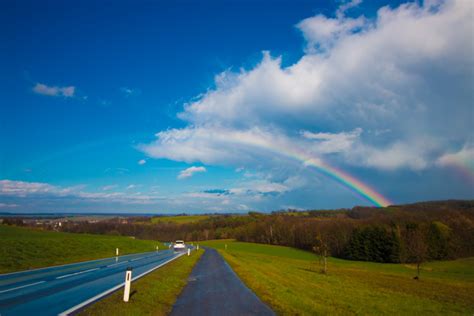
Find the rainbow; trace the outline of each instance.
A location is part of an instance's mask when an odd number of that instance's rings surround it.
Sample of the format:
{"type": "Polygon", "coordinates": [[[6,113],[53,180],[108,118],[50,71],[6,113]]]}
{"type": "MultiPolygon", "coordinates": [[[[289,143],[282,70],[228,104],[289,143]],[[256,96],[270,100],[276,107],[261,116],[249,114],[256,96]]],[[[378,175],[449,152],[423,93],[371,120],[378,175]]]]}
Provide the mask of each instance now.
{"type": "Polygon", "coordinates": [[[474,184],[474,159],[472,159],[472,156],[466,149],[465,154],[459,155],[452,154],[444,156],[441,160],[441,164],[452,168],[457,171],[458,174],[472,184],[474,184]]]}
{"type": "Polygon", "coordinates": [[[321,173],[334,180],[376,206],[381,207],[385,207],[393,204],[391,201],[379,193],[374,189],[370,187],[346,172],[332,166],[320,159],[313,157],[307,153],[293,148],[295,146],[290,146],[278,144],[278,141],[268,141],[263,138],[257,137],[247,137],[250,135],[241,134],[236,137],[232,137],[232,141],[265,149],[275,153],[289,158],[298,160],[307,166],[311,166],[317,169],[321,173]]]}
{"type": "Polygon", "coordinates": [[[459,174],[469,181],[474,182],[474,165],[472,162],[458,161],[451,161],[451,166],[455,168],[459,174]]]}
{"type": "MultiPolygon", "coordinates": [[[[224,132],[220,135],[212,135],[216,138],[221,138],[227,142],[233,142],[265,149],[279,155],[302,162],[306,166],[310,166],[316,168],[319,172],[347,188],[352,192],[355,193],[376,206],[383,207],[393,204],[391,201],[379,193],[374,189],[370,187],[346,172],[332,166],[320,159],[315,157],[284,142],[280,142],[277,140],[273,140],[268,137],[260,137],[254,134],[250,136],[247,132],[228,133],[224,132]]],[[[44,158],[39,161],[31,162],[29,167],[32,165],[43,163],[46,161],[57,158],[61,156],[92,148],[100,145],[106,142],[106,139],[101,141],[90,142],[72,147],[44,158]]],[[[466,169],[466,164],[457,161],[456,165],[460,168],[466,169]]],[[[471,165],[470,172],[474,180],[474,166],[471,165]]],[[[449,160],[454,165],[454,158],[449,160]]]]}

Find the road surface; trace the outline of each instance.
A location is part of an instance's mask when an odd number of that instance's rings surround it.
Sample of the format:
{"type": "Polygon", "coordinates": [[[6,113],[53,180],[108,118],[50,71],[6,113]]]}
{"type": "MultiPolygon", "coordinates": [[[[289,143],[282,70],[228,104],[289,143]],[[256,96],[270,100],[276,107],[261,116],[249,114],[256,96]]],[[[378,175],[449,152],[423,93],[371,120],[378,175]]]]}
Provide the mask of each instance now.
{"type": "Polygon", "coordinates": [[[123,285],[125,274],[127,267],[133,267],[132,279],[184,254],[185,253],[177,253],[172,250],[137,254],[53,267],[0,275],[0,316],[17,315],[57,315],[64,312],[72,312],[74,308],[89,300],[94,301],[101,294],[115,287],[117,289],[123,285]]]}
{"type": "Polygon", "coordinates": [[[250,289],[245,286],[235,273],[216,250],[207,248],[200,260],[194,268],[189,278],[188,283],[175,304],[171,313],[172,316],[223,315],[274,315],[273,311],[261,301],[250,289]]]}

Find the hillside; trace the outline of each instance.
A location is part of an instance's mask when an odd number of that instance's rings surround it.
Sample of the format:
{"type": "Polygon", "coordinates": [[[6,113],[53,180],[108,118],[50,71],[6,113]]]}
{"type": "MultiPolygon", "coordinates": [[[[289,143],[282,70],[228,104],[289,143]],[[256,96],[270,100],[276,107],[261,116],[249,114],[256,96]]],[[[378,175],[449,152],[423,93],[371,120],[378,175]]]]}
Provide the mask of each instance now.
{"type": "MultiPolygon", "coordinates": [[[[444,201],[420,202],[415,204],[397,205],[382,208],[358,206],[351,209],[298,211],[290,210],[267,213],[250,212],[246,214],[198,215],[182,215],[178,216],[113,218],[96,221],[81,220],[65,221],[61,227],[45,226],[67,232],[76,233],[110,234],[126,236],[132,235],[140,239],[156,239],[167,241],[180,239],[191,241],[232,238],[241,241],[287,246],[312,251],[318,240],[328,248],[331,255],[340,258],[367,261],[396,263],[401,262],[413,262],[417,260],[446,260],[474,256],[474,201],[444,201]]],[[[34,225],[12,217],[11,221],[20,220],[19,224],[34,225]]]]}
{"type": "Polygon", "coordinates": [[[153,251],[158,244],[162,250],[166,247],[160,243],[155,241],[141,240],[136,240],[129,237],[66,233],[46,231],[12,226],[0,225],[0,273],[50,266],[109,257],[114,256],[116,248],[119,248],[121,255],[126,254],[153,251]]]}
{"type": "Polygon", "coordinates": [[[423,266],[420,280],[413,280],[416,269],[413,265],[370,263],[329,258],[327,275],[320,273],[319,257],[311,253],[286,247],[237,242],[230,240],[202,242],[203,245],[218,249],[242,280],[264,301],[271,306],[277,314],[286,315],[349,315],[353,314],[368,315],[407,315],[460,314],[469,315],[474,312],[474,257],[452,261],[429,262],[423,266]]]}

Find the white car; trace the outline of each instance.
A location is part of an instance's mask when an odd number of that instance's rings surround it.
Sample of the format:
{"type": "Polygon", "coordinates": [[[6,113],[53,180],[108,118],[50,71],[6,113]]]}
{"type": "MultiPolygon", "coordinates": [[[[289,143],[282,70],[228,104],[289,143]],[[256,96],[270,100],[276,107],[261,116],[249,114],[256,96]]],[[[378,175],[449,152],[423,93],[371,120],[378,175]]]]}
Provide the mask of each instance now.
{"type": "Polygon", "coordinates": [[[180,240],[176,240],[176,241],[173,246],[173,249],[176,251],[185,250],[186,246],[184,242],[185,241],[180,240]]]}

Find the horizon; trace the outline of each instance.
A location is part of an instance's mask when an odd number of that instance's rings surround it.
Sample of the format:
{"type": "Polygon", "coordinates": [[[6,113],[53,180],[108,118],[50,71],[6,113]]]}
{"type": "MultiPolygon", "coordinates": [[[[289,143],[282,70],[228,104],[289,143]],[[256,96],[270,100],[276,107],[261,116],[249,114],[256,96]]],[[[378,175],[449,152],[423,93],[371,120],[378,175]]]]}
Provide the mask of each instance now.
{"type": "Polygon", "coordinates": [[[0,4],[5,50],[1,52],[3,99],[0,109],[0,213],[23,214],[154,214],[158,215],[269,212],[286,209],[309,210],[396,205],[429,201],[474,199],[474,60],[473,2],[457,0],[413,2],[389,0],[316,2],[307,0],[238,2],[209,0],[198,4],[189,1],[140,3],[130,1],[114,2],[105,7],[91,1],[78,3],[21,1],[0,4]]]}
{"type": "Polygon", "coordinates": [[[108,212],[98,211],[72,212],[63,212],[59,211],[51,212],[46,211],[42,212],[16,212],[0,211],[0,216],[20,216],[18,217],[27,216],[78,216],[82,215],[87,216],[127,216],[131,217],[138,216],[154,216],[165,217],[186,216],[207,215],[211,216],[228,215],[247,215],[250,213],[271,214],[283,212],[295,212],[300,213],[316,211],[326,212],[327,211],[349,211],[358,208],[366,208],[377,209],[394,208],[412,205],[435,203],[442,203],[453,202],[457,203],[462,202],[473,202],[474,200],[465,199],[461,200],[457,199],[449,199],[445,200],[416,201],[404,204],[396,204],[383,207],[370,205],[366,206],[362,205],[357,205],[347,208],[334,208],[326,209],[322,208],[296,209],[278,209],[267,211],[250,210],[245,212],[240,211],[222,210],[214,212],[191,211],[185,212],[171,212],[167,213],[166,211],[132,212],[116,212],[112,211],[108,212]]]}

